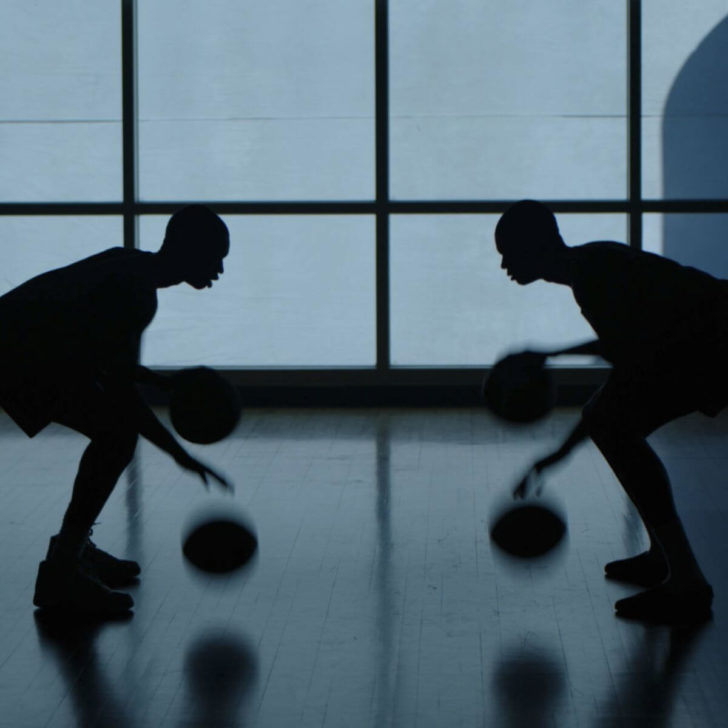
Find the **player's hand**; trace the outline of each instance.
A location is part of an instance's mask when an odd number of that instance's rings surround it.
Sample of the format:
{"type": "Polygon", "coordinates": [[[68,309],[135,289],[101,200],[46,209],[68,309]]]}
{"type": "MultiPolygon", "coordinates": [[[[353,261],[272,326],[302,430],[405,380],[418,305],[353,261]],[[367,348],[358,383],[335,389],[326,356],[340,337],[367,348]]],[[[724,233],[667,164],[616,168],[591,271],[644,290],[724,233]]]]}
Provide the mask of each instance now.
{"type": "Polygon", "coordinates": [[[532,495],[540,496],[543,489],[543,481],[540,475],[540,471],[536,466],[532,466],[521,480],[517,484],[513,491],[513,495],[514,499],[523,499],[532,495]]]}
{"type": "Polygon", "coordinates": [[[211,478],[217,482],[223,489],[232,493],[235,487],[221,475],[209,467],[187,454],[176,459],[176,462],[183,468],[198,475],[201,479],[206,489],[209,489],[209,479],[211,478]]]}

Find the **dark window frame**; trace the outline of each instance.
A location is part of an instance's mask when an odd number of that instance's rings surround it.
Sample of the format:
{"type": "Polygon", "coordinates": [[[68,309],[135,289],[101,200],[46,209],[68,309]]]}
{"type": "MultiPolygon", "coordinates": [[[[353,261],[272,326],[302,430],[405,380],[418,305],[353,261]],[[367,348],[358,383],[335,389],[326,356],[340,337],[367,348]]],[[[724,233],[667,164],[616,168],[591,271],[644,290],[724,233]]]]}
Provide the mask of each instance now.
{"type": "MultiPolygon", "coordinates": [[[[376,219],[376,366],[372,368],[236,368],[225,370],[248,390],[271,393],[285,391],[295,399],[305,400],[313,389],[329,393],[331,399],[348,398],[344,392],[377,390],[382,401],[397,399],[394,393],[408,388],[415,394],[427,393],[423,401],[440,400],[453,403],[470,397],[481,378],[484,367],[418,367],[393,366],[390,361],[389,223],[391,215],[501,213],[514,200],[391,200],[389,192],[389,53],[388,0],[374,0],[375,48],[375,118],[376,178],[374,199],[361,201],[204,201],[220,214],[266,215],[371,215],[376,219]]],[[[122,64],[122,122],[123,192],[121,202],[0,202],[0,215],[114,215],[123,217],[124,245],[132,249],[138,246],[138,217],[147,214],[171,214],[188,200],[143,202],[138,199],[136,57],[136,0],[121,0],[122,64]]],[[[628,52],[627,67],[628,182],[625,199],[575,200],[543,200],[557,213],[625,213],[628,221],[628,244],[638,249],[642,248],[642,222],[644,213],[726,213],[727,199],[692,199],[686,200],[644,199],[642,195],[641,100],[641,0],[626,0],[628,52]]],[[[577,367],[558,370],[560,384],[581,389],[592,385],[603,376],[603,367],[577,367]]]]}

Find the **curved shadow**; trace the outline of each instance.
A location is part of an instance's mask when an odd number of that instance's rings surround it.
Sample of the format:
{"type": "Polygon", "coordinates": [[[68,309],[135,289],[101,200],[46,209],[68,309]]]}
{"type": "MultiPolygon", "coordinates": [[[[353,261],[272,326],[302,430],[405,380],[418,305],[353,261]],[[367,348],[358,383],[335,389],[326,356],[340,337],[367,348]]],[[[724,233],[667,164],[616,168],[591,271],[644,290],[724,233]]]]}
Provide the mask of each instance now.
{"type": "Polygon", "coordinates": [[[89,728],[103,725],[112,728],[131,728],[137,724],[126,708],[125,701],[128,696],[109,679],[96,653],[95,640],[102,629],[109,624],[129,622],[132,618],[131,614],[115,620],[94,621],[87,618],[82,619],[62,617],[38,610],[33,613],[41,647],[44,653],[52,655],[67,686],[78,728],[89,728]]]}
{"type": "Polygon", "coordinates": [[[674,724],[673,713],[682,678],[685,674],[685,666],[698,642],[698,637],[708,631],[710,625],[698,625],[690,627],[675,627],[668,630],[657,627],[646,627],[643,640],[638,641],[635,649],[620,672],[613,699],[600,706],[600,716],[594,727],[604,728],[618,724],[621,728],[659,728],[674,724]]]}
{"type": "Polygon", "coordinates": [[[542,648],[532,649],[525,653],[521,647],[506,654],[497,665],[493,677],[492,693],[495,697],[499,725],[505,728],[521,728],[525,726],[532,728],[550,727],[554,725],[554,715],[557,711],[558,701],[565,688],[566,679],[563,667],[549,652],[542,648]]]}
{"type": "MultiPolygon", "coordinates": [[[[725,161],[728,157],[728,86],[725,82],[725,70],[728,59],[728,16],[705,37],[685,62],[672,85],[664,108],[662,149],[663,161],[663,197],[667,199],[711,199],[728,197],[728,178],[725,161]]],[[[717,214],[671,214],[664,217],[663,227],[664,255],[681,263],[703,269],[719,277],[728,277],[728,216],[717,214]]]]}
{"type": "Polygon", "coordinates": [[[248,642],[240,637],[223,630],[211,630],[196,638],[187,650],[184,662],[184,674],[187,685],[187,702],[181,725],[223,725],[227,726],[244,725],[244,710],[253,693],[258,677],[258,660],[256,651],[248,642]]]}

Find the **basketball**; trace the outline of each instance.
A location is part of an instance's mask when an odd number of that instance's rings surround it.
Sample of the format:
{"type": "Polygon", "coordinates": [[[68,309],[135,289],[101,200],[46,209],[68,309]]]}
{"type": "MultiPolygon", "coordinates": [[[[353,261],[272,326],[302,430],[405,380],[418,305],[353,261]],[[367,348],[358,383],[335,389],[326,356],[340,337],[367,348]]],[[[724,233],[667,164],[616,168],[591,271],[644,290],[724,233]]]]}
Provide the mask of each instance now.
{"type": "Polygon", "coordinates": [[[490,530],[491,538],[498,548],[511,556],[526,559],[542,556],[553,550],[563,539],[567,531],[565,519],[557,511],[542,503],[528,503],[509,507],[499,513],[493,521],[490,530]]]}
{"type": "Polygon", "coordinates": [[[184,531],[182,541],[182,551],[187,562],[200,571],[215,575],[229,574],[243,567],[250,562],[257,551],[258,542],[255,533],[240,517],[220,514],[199,517],[184,531]]]}
{"type": "Polygon", "coordinates": [[[238,392],[232,384],[212,368],[201,366],[182,370],[173,376],[169,410],[170,420],[175,431],[185,440],[199,444],[208,444],[218,442],[231,434],[239,423],[241,409],[238,392]]]}
{"type": "Polygon", "coordinates": [[[550,370],[530,357],[519,355],[509,355],[498,361],[484,378],[481,393],[482,399],[489,410],[502,419],[512,423],[525,424],[534,422],[546,416],[556,404],[556,389],[550,370]]]}

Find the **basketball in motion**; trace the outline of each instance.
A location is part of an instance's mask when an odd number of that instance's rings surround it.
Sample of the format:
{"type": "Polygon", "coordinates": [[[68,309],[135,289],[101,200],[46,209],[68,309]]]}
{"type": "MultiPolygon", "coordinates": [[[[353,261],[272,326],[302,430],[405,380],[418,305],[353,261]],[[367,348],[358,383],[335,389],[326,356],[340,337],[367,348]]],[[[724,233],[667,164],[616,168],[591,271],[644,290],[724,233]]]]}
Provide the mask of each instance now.
{"type": "Polygon", "coordinates": [[[257,550],[258,544],[257,537],[251,527],[240,516],[220,513],[207,515],[196,518],[183,533],[182,540],[183,555],[189,563],[197,569],[208,574],[228,574],[241,568],[250,562],[257,550]]]}
{"type": "Polygon", "coordinates": [[[241,407],[239,395],[235,387],[226,379],[212,368],[200,366],[181,370],[173,376],[169,412],[171,423],[176,432],[185,440],[198,444],[208,444],[218,442],[231,434],[235,429],[240,419],[241,407]]]}
{"type": "Polygon", "coordinates": [[[555,407],[556,391],[551,371],[537,357],[516,354],[504,357],[496,363],[484,379],[481,392],[483,401],[490,411],[502,419],[511,423],[526,424],[534,422],[546,416],[555,407]]]}
{"type": "Polygon", "coordinates": [[[562,541],[567,531],[565,518],[555,509],[543,503],[532,502],[512,506],[498,513],[491,523],[490,534],[492,540],[498,548],[511,556],[524,559],[540,557],[550,552],[562,541]]]}

